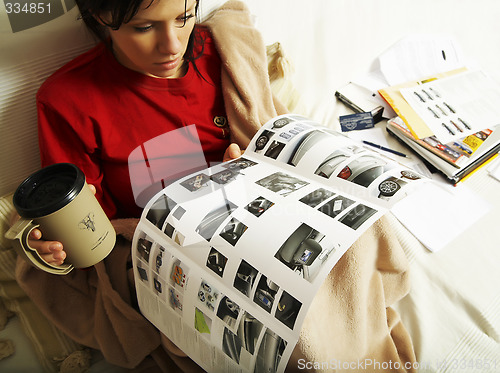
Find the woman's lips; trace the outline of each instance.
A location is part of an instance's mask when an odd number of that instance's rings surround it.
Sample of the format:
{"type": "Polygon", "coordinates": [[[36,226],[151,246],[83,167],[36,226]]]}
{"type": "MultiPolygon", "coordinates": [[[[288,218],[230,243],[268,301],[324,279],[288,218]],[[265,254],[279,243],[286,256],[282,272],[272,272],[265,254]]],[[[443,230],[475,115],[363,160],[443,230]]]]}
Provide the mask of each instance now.
{"type": "Polygon", "coordinates": [[[180,62],[180,57],[170,61],[155,63],[155,65],[159,66],[166,70],[172,70],[177,68],[180,62]]]}

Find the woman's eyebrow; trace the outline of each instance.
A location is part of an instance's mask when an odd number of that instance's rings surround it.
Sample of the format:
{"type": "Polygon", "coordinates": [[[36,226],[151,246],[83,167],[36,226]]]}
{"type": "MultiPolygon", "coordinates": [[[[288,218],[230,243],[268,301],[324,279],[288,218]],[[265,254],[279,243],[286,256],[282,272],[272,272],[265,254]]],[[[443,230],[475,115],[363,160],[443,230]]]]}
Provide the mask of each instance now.
{"type": "Polygon", "coordinates": [[[185,13],[189,13],[194,11],[195,9],[196,2],[191,6],[186,8],[185,11],[186,12],[183,12],[180,16],[184,15],[185,13]]]}
{"type": "MultiPolygon", "coordinates": [[[[131,24],[136,23],[153,22],[157,22],[158,20],[150,18],[138,16],[137,18],[135,17],[134,17],[127,23],[131,24]]],[[[194,3],[190,8],[186,8],[186,11],[182,11],[179,15],[174,18],[176,19],[182,17],[186,14],[193,12],[194,12],[195,7],[196,3],[194,3]]]]}

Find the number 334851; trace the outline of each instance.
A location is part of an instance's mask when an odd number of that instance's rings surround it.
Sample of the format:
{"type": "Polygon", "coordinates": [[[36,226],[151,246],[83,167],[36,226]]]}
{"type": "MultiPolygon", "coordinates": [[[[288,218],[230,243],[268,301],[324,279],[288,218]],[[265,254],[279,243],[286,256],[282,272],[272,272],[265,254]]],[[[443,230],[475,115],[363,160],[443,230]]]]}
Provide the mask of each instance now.
{"type": "Polygon", "coordinates": [[[5,3],[6,13],[9,14],[13,13],[14,14],[36,14],[51,13],[51,4],[49,3],[38,2],[28,3],[14,3],[8,2],[5,3]]]}

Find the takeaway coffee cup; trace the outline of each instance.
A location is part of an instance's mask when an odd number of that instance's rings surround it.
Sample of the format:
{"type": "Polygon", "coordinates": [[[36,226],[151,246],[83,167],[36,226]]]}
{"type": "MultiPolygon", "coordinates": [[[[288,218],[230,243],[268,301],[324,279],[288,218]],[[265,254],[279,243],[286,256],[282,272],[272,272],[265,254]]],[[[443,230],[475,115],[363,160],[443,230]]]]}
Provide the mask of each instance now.
{"type": "Polygon", "coordinates": [[[86,182],[84,173],[75,165],[68,163],[59,163],[41,169],[24,180],[15,191],[13,199],[14,206],[21,217],[11,229],[6,233],[6,237],[14,240],[17,251],[39,269],[56,274],[67,274],[74,268],[82,268],[89,267],[103,260],[113,249],[116,239],[116,234],[112,225],[86,182]],[[57,266],[47,263],[28,243],[29,234],[34,228],[39,228],[42,233],[42,239],[61,242],[67,255],[63,265],[57,266]]]}

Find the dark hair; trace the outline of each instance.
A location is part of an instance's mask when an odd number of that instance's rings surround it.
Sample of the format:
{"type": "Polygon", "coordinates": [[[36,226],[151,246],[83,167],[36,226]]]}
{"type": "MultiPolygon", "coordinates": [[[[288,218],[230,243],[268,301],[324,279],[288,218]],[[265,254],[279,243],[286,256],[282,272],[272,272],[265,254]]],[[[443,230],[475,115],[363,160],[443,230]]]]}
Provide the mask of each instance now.
{"type": "MultiPolygon", "coordinates": [[[[119,29],[124,23],[128,23],[138,12],[141,5],[147,1],[150,1],[147,7],[157,0],[75,0],[79,9],[81,17],[87,27],[94,35],[98,39],[110,46],[107,28],[115,30],[119,29]],[[105,13],[110,14],[110,19],[105,21],[100,16],[105,13]]],[[[203,47],[203,38],[195,38],[196,33],[193,31],[190,36],[186,51],[184,57],[186,61],[194,63],[195,59],[202,55],[203,47]],[[197,52],[195,57],[194,49],[196,43],[197,47],[197,52]]],[[[200,0],[196,0],[195,13],[197,15],[200,0]]],[[[185,11],[187,11],[187,0],[184,0],[185,4],[185,11]]]]}

